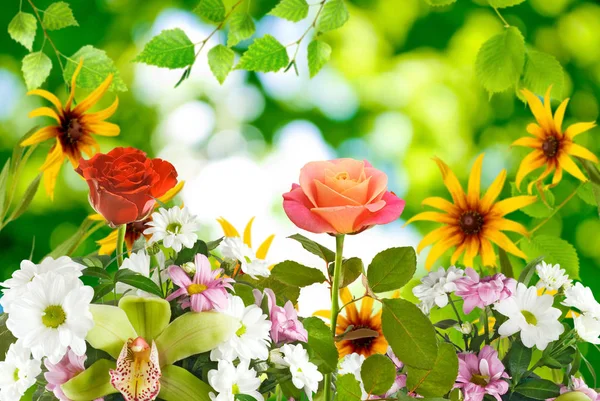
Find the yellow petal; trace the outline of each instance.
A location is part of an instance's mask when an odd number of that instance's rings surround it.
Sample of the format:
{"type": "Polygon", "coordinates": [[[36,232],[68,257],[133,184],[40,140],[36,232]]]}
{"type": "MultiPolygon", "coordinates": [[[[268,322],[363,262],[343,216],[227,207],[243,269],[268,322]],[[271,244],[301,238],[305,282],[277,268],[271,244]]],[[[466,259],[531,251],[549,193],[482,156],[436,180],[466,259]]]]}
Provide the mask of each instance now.
{"type": "Polygon", "coordinates": [[[593,162],[597,164],[599,161],[595,154],[590,151],[584,147],[577,144],[571,142],[566,144],[565,145],[565,151],[569,154],[573,156],[579,157],[593,162]]]}
{"type": "Polygon", "coordinates": [[[547,161],[543,153],[539,150],[535,150],[527,155],[522,161],[517,172],[516,178],[515,182],[518,190],[520,190],[521,183],[526,176],[533,171],[543,166],[547,161]]]}
{"type": "Polygon", "coordinates": [[[560,104],[556,111],[554,115],[554,120],[556,131],[562,135],[562,126],[566,109],[569,101],[571,99],[567,98],[560,104]]]}
{"type": "Polygon", "coordinates": [[[507,175],[506,170],[503,169],[490,186],[481,200],[481,209],[484,213],[488,212],[499,195],[504,185],[507,175]]]}
{"type": "Polygon", "coordinates": [[[342,288],[339,292],[340,297],[342,301],[342,305],[349,304],[345,308],[347,317],[350,322],[354,322],[358,321],[358,312],[356,308],[355,303],[348,303],[353,300],[352,294],[350,292],[348,288],[342,288]]]}
{"type": "Polygon", "coordinates": [[[69,97],[65,105],[65,110],[70,110],[71,108],[72,103],[74,99],[76,88],[76,84],[77,78],[83,66],[83,62],[84,62],[83,58],[81,58],[75,70],[71,80],[71,85],[69,97]]]}
{"type": "Polygon", "coordinates": [[[370,297],[367,296],[362,299],[361,304],[360,313],[360,317],[362,321],[369,321],[371,317],[373,310],[373,306],[374,300],[370,297]]]}
{"type": "Polygon", "coordinates": [[[244,230],[243,238],[243,242],[250,248],[252,248],[252,242],[251,235],[252,227],[255,217],[252,217],[248,222],[244,230]]]}
{"type": "Polygon", "coordinates": [[[523,137],[518,139],[511,144],[511,146],[520,146],[534,148],[538,149],[541,148],[542,143],[543,143],[541,139],[537,138],[527,137],[523,137]]]}
{"type": "Polygon", "coordinates": [[[443,241],[438,242],[432,247],[426,260],[426,270],[430,271],[432,266],[436,260],[440,257],[449,249],[453,246],[458,245],[460,241],[461,237],[459,235],[455,235],[443,241]]]}
{"type": "Polygon", "coordinates": [[[582,123],[577,123],[570,126],[569,126],[565,132],[565,136],[570,139],[574,138],[578,135],[587,131],[595,127],[596,126],[595,122],[580,122],[582,123]]]}
{"type": "Polygon", "coordinates": [[[169,202],[183,189],[185,182],[186,181],[179,181],[174,187],[169,190],[162,196],[156,199],[163,203],[167,203],[169,202]]]}
{"type": "Polygon", "coordinates": [[[527,196],[517,196],[505,199],[494,204],[494,205],[490,211],[490,213],[500,216],[504,216],[514,211],[535,203],[537,200],[537,196],[527,196]]]}
{"type": "Polygon", "coordinates": [[[430,206],[448,213],[458,213],[459,209],[453,204],[445,199],[438,197],[430,197],[423,200],[421,204],[424,205],[430,206]]]}
{"type": "Polygon", "coordinates": [[[466,251],[463,260],[464,265],[470,267],[474,266],[473,261],[474,257],[479,253],[480,243],[478,236],[470,236],[466,242],[466,251]]]}
{"type": "Polygon", "coordinates": [[[65,155],[64,155],[61,143],[57,140],[51,150],[48,154],[46,159],[44,163],[39,169],[43,171],[47,169],[51,166],[53,166],[58,163],[62,163],[64,161],[65,155]]]}
{"type": "Polygon", "coordinates": [[[547,109],[546,109],[539,98],[535,94],[524,88],[521,92],[522,92],[525,97],[528,104],[534,116],[539,124],[544,130],[548,131],[551,129],[552,117],[551,110],[549,114],[547,109]]]}
{"type": "Polygon", "coordinates": [[[506,251],[516,256],[521,258],[526,259],[526,255],[519,249],[516,246],[506,235],[496,230],[486,229],[483,236],[487,238],[506,251]]]}
{"type": "Polygon", "coordinates": [[[548,164],[546,168],[542,174],[536,179],[532,181],[528,184],[528,193],[531,194],[533,189],[533,186],[543,181],[554,169],[555,168],[553,164],[548,164]]]}
{"type": "Polygon", "coordinates": [[[318,310],[313,313],[313,316],[324,317],[322,318],[330,319],[331,315],[331,311],[329,310],[318,310]]]}
{"type": "Polygon", "coordinates": [[[120,127],[115,124],[103,121],[102,122],[90,123],[85,123],[85,128],[91,133],[102,136],[118,136],[120,132],[120,127]]]}
{"type": "Polygon", "coordinates": [[[496,266],[496,256],[491,243],[485,238],[481,238],[481,254],[482,262],[484,266],[496,266]]]}
{"type": "Polygon", "coordinates": [[[575,163],[565,152],[559,156],[558,160],[558,164],[566,171],[573,176],[584,182],[588,181],[588,180],[575,163]]]}
{"type": "Polygon", "coordinates": [[[486,227],[493,230],[502,231],[507,231],[516,232],[524,236],[528,236],[529,234],[528,230],[521,224],[504,218],[496,219],[486,222],[486,227]]]}
{"type": "Polygon", "coordinates": [[[20,146],[24,147],[29,146],[40,143],[49,139],[57,137],[59,133],[58,127],[54,126],[49,126],[40,129],[28,138],[21,142],[20,146]]]}
{"type": "Polygon", "coordinates": [[[225,237],[240,237],[240,235],[237,230],[231,225],[225,218],[221,217],[217,219],[217,221],[221,226],[225,237]]]}
{"type": "Polygon", "coordinates": [[[555,171],[551,186],[556,186],[562,180],[563,170],[560,166],[558,166],[555,171]]]}
{"type": "Polygon", "coordinates": [[[466,242],[464,242],[458,246],[455,251],[452,255],[451,260],[451,264],[455,264],[463,253],[464,253],[466,246],[466,242]]]}
{"type": "Polygon", "coordinates": [[[97,88],[74,108],[73,111],[76,114],[81,115],[95,105],[102,97],[106,92],[110,86],[113,78],[113,74],[109,74],[106,79],[102,82],[98,88],[97,88]]]}
{"type": "Polygon", "coordinates": [[[437,164],[442,174],[443,179],[444,183],[451,195],[453,199],[455,205],[462,209],[467,209],[466,197],[461,185],[456,176],[448,166],[440,159],[436,157],[433,159],[437,164]]]}
{"type": "Polygon", "coordinates": [[[52,109],[48,107],[41,107],[39,108],[34,110],[29,113],[28,117],[31,118],[42,116],[44,116],[52,118],[57,121],[57,123],[61,124],[61,119],[60,119],[58,114],[52,109]]]}
{"type": "Polygon", "coordinates": [[[45,90],[39,89],[38,89],[27,92],[27,95],[35,95],[40,96],[51,102],[55,107],[58,113],[62,116],[62,105],[59,99],[53,94],[45,90]]]}
{"type": "Polygon", "coordinates": [[[90,216],[89,214],[87,218],[90,220],[95,221],[101,222],[99,221],[105,221],[104,217],[100,214],[91,214],[90,216]]]}
{"type": "Polygon", "coordinates": [[[47,194],[53,201],[56,183],[64,158],[61,147],[60,142],[57,142],[51,151],[48,155],[45,162],[40,169],[43,171],[43,176],[44,186],[47,194]]]}
{"type": "Polygon", "coordinates": [[[268,237],[263,242],[259,247],[256,252],[256,255],[258,259],[266,259],[268,252],[273,241],[275,237],[274,233],[268,237]]]}
{"type": "Polygon", "coordinates": [[[100,246],[98,253],[100,255],[111,255],[116,249],[118,230],[113,230],[108,236],[95,242],[100,246]]]}
{"type": "Polygon", "coordinates": [[[469,178],[468,187],[468,191],[467,200],[470,207],[474,208],[477,204],[480,198],[480,189],[481,173],[484,154],[480,154],[476,160],[471,170],[469,178]]]}
{"type": "Polygon", "coordinates": [[[544,129],[538,125],[534,123],[529,123],[526,128],[527,132],[543,140],[546,136],[544,129]]]}
{"type": "Polygon", "coordinates": [[[417,253],[419,253],[426,247],[442,239],[447,238],[454,233],[459,230],[457,227],[449,226],[442,226],[432,231],[425,235],[418,245],[417,249],[417,253]]]}
{"type": "Polygon", "coordinates": [[[458,221],[456,219],[446,214],[437,212],[422,212],[409,219],[406,224],[409,224],[416,221],[432,221],[447,224],[452,224],[458,221]]]}
{"type": "Polygon", "coordinates": [[[117,96],[112,104],[112,105],[105,109],[94,113],[90,113],[86,114],[81,119],[86,122],[94,122],[103,121],[110,117],[114,114],[118,107],[119,100],[117,96]]]}

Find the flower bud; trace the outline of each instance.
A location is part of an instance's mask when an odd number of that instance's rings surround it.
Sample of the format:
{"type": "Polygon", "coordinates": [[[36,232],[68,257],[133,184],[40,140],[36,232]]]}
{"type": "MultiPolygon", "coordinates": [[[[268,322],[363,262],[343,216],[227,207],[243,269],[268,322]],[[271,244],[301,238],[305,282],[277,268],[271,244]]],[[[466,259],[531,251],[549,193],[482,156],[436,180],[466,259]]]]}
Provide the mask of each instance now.
{"type": "Polygon", "coordinates": [[[161,251],[160,246],[158,243],[154,243],[146,247],[146,249],[147,253],[151,256],[153,256],[157,254],[161,251]]]}
{"type": "Polygon", "coordinates": [[[269,354],[269,361],[272,365],[274,367],[277,369],[284,369],[290,366],[287,363],[283,358],[283,354],[279,348],[274,348],[276,349],[271,350],[269,354]]]}
{"type": "Polygon", "coordinates": [[[473,326],[472,323],[468,322],[464,322],[461,326],[458,325],[454,327],[460,332],[465,335],[469,335],[471,334],[473,330],[473,326]]]}
{"type": "Polygon", "coordinates": [[[192,262],[187,262],[183,264],[182,263],[181,268],[188,274],[195,274],[196,270],[196,267],[194,263],[192,262]]]}

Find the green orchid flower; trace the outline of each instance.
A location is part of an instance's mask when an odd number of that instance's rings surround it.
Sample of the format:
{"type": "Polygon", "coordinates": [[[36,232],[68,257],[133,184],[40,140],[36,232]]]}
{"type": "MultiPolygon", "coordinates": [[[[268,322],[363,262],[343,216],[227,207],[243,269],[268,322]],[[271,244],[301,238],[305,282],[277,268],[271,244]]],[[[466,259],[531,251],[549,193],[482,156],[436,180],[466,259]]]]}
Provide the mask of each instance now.
{"type": "Polygon", "coordinates": [[[240,324],[236,319],[224,314],[213,312],[189,312],[179,317],[169,324],[171,312],[169,303],[163,299],[126,296],[120,300],[118,307],[105,305],[90,305],[95,325],[85,338],[90,345],[111,355],[116,361],[101,359],[92,364],[89,368],[62,385],[62,390],[68,398],[74,401],[88,401],[121,392],[126,401],[151,401],[158,397],[166,401],[209,401],[210,386],[183,368],[173,365],[178,361],[193,355],[209,351],[230,337],[240,324]]]}

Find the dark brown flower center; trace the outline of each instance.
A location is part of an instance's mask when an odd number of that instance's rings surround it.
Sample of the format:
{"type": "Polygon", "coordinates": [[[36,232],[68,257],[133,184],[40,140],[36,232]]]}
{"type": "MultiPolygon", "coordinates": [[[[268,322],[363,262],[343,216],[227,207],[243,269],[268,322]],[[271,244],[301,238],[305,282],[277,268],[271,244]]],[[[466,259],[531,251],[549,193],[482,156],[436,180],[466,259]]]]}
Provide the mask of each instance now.
{"type": "Polygon", "coordinates": [[[464,234],[470,235],[472,234],[476,234],[480,232],[484,224],[484,220],[482,216],[479,212],[473,211],[467,211],[461,215],[459,222],[460,227],[464,234]]]}
{"type": "Polygon", "coordinates": [[[551,158],[555,157],[558,152],[560,143],[554,136],[550,136],[543,142],[542,146],[542,150],[544,154],[547,158],[551,158]]]}
{"type": "MultiPolygon", "coordinates": [[[[357,351],[362,349],[366,350],[370,349],[373,342],[376,338],[377,337],[369,337],[355,338],[351,340],[349,340],[352,344],[355,350],[357,350],[357,351]]],[[[354,326],[353,330],[364,329],[368,329],[373,330],[370,326],[366,325],[356,325],[358,326],[354,326]]]]}

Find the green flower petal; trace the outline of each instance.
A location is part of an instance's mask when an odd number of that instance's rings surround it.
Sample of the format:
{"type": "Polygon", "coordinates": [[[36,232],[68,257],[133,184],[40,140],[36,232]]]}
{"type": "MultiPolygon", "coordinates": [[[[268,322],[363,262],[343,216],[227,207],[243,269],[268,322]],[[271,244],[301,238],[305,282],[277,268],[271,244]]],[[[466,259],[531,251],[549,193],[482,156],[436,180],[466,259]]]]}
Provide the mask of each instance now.
{"type": "Polygon", "coordinates": [[[239,326],[239,321],[231,316],[214,312],[203,312],[199,313],[189,312],[176,319],[155,339],[159,352],[159,359],[161,366],[170,365],[177,361],[193,355],[209,351],[230,337],[239,326]]]}
{"type": "Polygon", "coordinates": [[[124,344],[131,338],[136,339],[138,335],[130,322],[126,313],[121,309],[115,306],[101,305],[90,305],[90,310],[93,316],[95,325],[88,333],[86,339],[94,348],[103,350],[112,356],[117,359],[124,344]]]}
{"type": "Polygon", "coordinates": [[[61,386],[62,390],[69,399],[75,401],[88,401],[103,397],[110,394],[119,393],[111,384],[109,372],[110,369],[115,369],[117,363],[104,359],[100,359],[84,371],[61,386]]]}
{"type": "Polygon", "coordinates": [[[138,335],[142,337],[149,343],[153,340],[168,326],[171,315],[170,304],[163,299],[157,298],[147,298],[132,296],[124,296],[119,303],[119,307],[126,312],[130,322],[138,335]]]}
{"type": "Polygon", "coordinates": [[[158,397],[163,400],[168,401],[210,401],[209,393],[214,391],[210,386],[183,368],[173,365],[169,365],[162,368],[161,386],[161,390],[158,397]]]}

